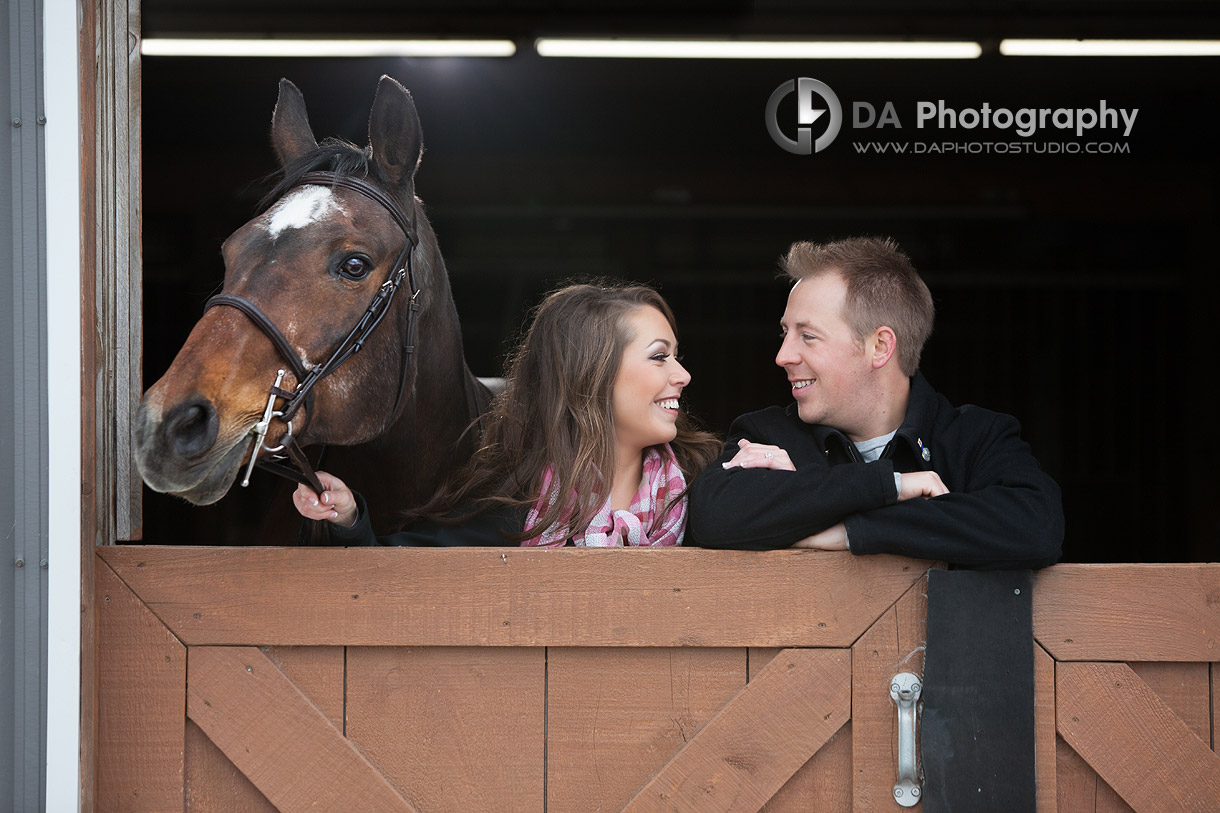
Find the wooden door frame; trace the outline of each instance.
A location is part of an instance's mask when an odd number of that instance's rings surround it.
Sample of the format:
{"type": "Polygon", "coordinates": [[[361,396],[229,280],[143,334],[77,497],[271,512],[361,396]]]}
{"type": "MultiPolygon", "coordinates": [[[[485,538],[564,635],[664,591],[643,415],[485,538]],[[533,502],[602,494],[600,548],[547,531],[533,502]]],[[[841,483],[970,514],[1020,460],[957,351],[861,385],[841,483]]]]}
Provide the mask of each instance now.
{"type": "Polygon", "coordinates": [[[94,809],[98,679],[94,621],[95,547],[115,544],[116,539],[139,539],[141,482],[132,457],[131,421],[141,396],[141,181],[140,0],[94,0],[80,4],[79,61],[81,209],[81,240],[80,519],[81,618],[80,659],[80,808],[94,809]]]}

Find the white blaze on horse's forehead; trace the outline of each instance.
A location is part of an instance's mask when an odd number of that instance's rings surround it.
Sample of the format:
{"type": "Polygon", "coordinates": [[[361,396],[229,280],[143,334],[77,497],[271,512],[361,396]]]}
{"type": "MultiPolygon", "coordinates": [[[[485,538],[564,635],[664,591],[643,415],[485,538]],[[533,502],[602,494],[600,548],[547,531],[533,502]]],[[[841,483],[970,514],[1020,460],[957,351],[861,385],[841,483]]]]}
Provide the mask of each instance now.
{"type": "Polygon", "coordinates": [[[279,201],[263,216],[264,226],[273,239],[286,229],[300,229],[322,220],[334,212],[345,213],[330,188],[317,185],[305,185],[295,189],[279,201]]]}

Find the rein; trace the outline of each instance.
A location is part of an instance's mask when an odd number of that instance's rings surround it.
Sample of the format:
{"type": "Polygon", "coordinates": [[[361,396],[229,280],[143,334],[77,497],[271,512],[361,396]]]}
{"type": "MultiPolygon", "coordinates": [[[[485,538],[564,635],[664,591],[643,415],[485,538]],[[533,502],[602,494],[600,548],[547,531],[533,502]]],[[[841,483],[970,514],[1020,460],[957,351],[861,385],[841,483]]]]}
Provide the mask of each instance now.
{"type": "Polygon", "coordinates": [[[304,434],[313,415],[313,389],[317,383],[334,372],[363,347],[364,343],[384,318],[404,280],[408,291],[408,322],[402,357],[399,386],[389,421],[394,423],[402,406],[409,363],[414,351],[414,337],[421,290],[416,286],[413,270],[413,256],[419,241],[415,226],[394,200],[365,180],[325,171],[304,173],[297,185],[317,184],[342,187],[358,192],[382,206],[394,219],[406,238],[404,245],[365,312],[326,361],[311,368],[306,366],[283,334],[256,304],[239,295],[222,293],[211,297],[205,305],[205,312],[218,305],[233,307],[247,316],[271,341],[279,354],[290,366],[297,382],[292,392],[280,387],[286,371],[281,368],[269,390],[268,399],[262,418],[251,430],[254,442],[242,487],[248,486],[255,465],[285,478],[308,485],[320,494],[324,490],[298,441],[304,434]],[[288,426],[277,447],[266,447],[265,440],[272,419],[279,419],[288,426]],[[291,423],[303,406],[305,410],[304,424],[297,430],[291,423]],[[283,399],[283,404],[276,410],[276,401],[283,399]],[[285,464],[286,457],[298,468],[285,464]],[[260,460],[260,452],[268,453],[260,460]]]}

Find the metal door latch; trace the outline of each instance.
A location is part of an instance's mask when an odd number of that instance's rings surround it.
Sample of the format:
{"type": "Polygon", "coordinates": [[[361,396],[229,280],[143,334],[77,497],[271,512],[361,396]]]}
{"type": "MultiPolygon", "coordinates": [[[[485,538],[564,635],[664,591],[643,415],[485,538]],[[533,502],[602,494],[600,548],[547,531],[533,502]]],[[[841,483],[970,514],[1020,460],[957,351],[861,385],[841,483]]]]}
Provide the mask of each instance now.
{"type": "Polygon", "coordinates": [[[917,703],[921,694],[921,681],[917,675],[906,672],[893,676],[889,694],[896,704],[898,717],[898,780],[893,789],[895,802],[904,807],[913,807],[921,801],[921,786],[918,777],[916,759],[916,735],[917,703]]]}

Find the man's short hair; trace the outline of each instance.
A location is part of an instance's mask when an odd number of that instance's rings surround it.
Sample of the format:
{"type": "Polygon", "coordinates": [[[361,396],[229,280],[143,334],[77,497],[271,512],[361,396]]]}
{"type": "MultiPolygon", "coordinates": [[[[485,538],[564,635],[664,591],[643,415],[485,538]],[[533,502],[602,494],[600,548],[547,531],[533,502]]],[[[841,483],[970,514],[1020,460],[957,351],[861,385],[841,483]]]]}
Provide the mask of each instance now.
{"type": "Polygon", "coordinates": [[[801,241],[793,244],[781,263],[783,271],[795,281],[837,273],[845,283],[846,293],[843,316],[858,342],[862,342],[883,324],[892,328],[898,340],[898,363],[904,374],[911,376],[917,370],[923,347],[932,331],[935,308],[930,291],[914,268],[909,258],[891,238],[869,238],[861,237],[820,244],[801,241]]]}

